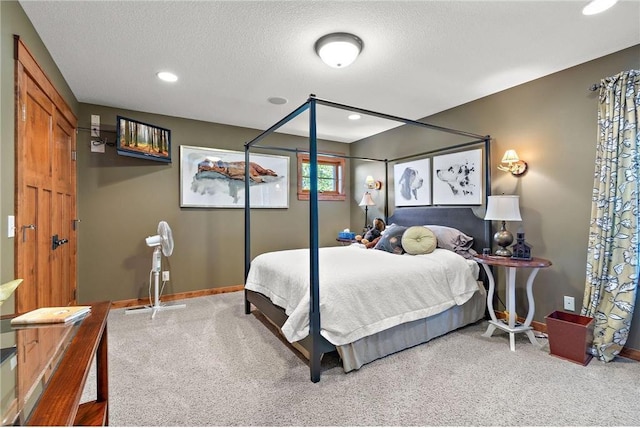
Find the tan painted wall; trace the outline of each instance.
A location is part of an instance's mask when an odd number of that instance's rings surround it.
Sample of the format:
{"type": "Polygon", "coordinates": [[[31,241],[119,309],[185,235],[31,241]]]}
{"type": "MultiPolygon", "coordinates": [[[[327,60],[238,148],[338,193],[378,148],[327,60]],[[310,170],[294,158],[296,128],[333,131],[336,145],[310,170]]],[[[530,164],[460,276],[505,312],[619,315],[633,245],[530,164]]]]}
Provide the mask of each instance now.
{"type": "MultiPolygon", "coordinates": [[[[604,78],[625,70],[640,68],[640,45],[622,51],[498,93],[424,119],[428,123],[492,136],[492,194],[519,194],[523,222],[513,222],[507,226],[512,232],[523,226],[528,240],[533,246],[533,255],[551,260],[554,264],[551,268],[540,271],[534,284],[535,320],[544,322],[544,317],[553,311],[562,308],[564,295],[575,297],[577,308],[581,305],[584,291],[585,269],[594,167],[597,119],[597,94],[587,89],[604,78]],[[495,168],[505,151],[512,148],[516,150],[520,157],[529,163],[529,171],[518,179],[495,168]]],[[[405,127],[352,144],[352,156],[381,156],[390,158],[425,150],[431,140],[405,127]]],[[[363,181],[363,177],[372,171],[376,177],[383,178],[384,170],[371,164],[354,164],[352,170],[354,183],[363,181]]],[[[626,346],[640,350],[640,316],[636,315],[626,346]]],[[[525,315],[527,310],[525,294],[520,292],[517,296],[518,315],[525,315]]],[[[352,225],[361,223],[363,217],[361,208],[352,203],[352,225]]],[[[519,277],[520,286],[524,285],[523,278],[519,277]]]]}
{"type": "MultiPolygon", "coordinates": [[[[116,114],[170,129],[172,134],[172,164],[166,164],[116,155],[115,147],[106,147],[106,154],[90,153],[89,132],[81,132],[78,137],[78,201],[80,222],[79,255],[79,285],[80,301],[85,302],[104,299],[120,300],[147,296],[152,249],[145,245],[144,238],[155,233],[158,222],[164,219],[171,226],[175,242],[175,252],[163,268],[171,271],[171,280],[164,292],[172,293],[243,284],[244,278],[244,209],[222,209],[180,208],[179,145],[186,145],[243,151],[245,143],[260,133],[256,130],[92,105],[81,104],[80,127],[89,127],[91,114],[101,115],[102,129],[115,129],[116,114]]],[[[290,156],[289,209],[252,209],[252,251],[254,255],[267,251],[308,246],[308,203],[296,199],[297,164],[293,154],[279,152],[264,152],[290,156]]],[[[320,202],[320,241],[322,245],[336,245],[337,232],[349,226],[350,206],[348,201],[320,202]]],[[[277,134],[262,144],[307,149],[307,138],[277,134]]],[[[349,154],[350,145],[321,141],[322,150],[349,154]]],[[[113,142],[116,134],[104,134],[113,142]]]]}
{"type": "MultiPolygon", "coordinates": [[[[427,122],[493,136],[492,161],[495,166],[506,148],[514,148],[530,165],[530,172],[518,179],[492,168],[493,193],[515,193],[521,196],[522,223],[535,255],[551,259],[555,266],[540,273],[535,284],[536,320],[543,321],[545,314],[562,307],[562,295],[575,296],[577,306],[582,300],[596,130],[596,94],[587,90],[592,83],[623,70],[640,67],[640,46],[631,48],[473,102],[428,118],[427,122]]],[[[238,284],[242,282],[242,210],[179,209],[177,161],[169,166],[120,157],[109,147],[105,155],[90,154],[87,134],[79,133],[78,179],[80,227],[79,289],[81,301],[130,298],[145,295],[151,256],[142,238],[153,233],[159,219],[170,221],[176,240],[176,252],[169,264],[172,275],[169,293],[238,284]],[[151,196],[158,187],[161,198],[151,196]]],[[[101,114],[104,124],[113,124],[118,113],[173,129],[173,157],[178,160],[179,144],[196,145],[242,150],[242,144],[258,133],[253,130],[87,105],[79,105],[18,3],[4,0],[0,4],[0,124],[0,281],[13,279],[13,239],[6,237],[6,218],[14,209],[14,164],[13,33],[21,36],[79,118],[80,126],[88,127],[91,114],[101,114]]],[[[307,204],[296,200],[291,192],[289,210],[267,210],[255,216],[254,230],[260,229],[262,235],[254,244],[254,252],[306,245],[307,204]]],[[[334,244],[335,233],[350,224],[354,231],[362,226],[364,215],[357,204],[361,197],[363,177],[372,172],[376,178],[382,177],[383,169],[370,164],[352,167],[350,203],[321,203],[322,245],[334,244]]],[[[413,153],[432,140],[403,128],[351,145],[351,155],[389,157],[413,153]]],[[[640,317],[636,316],[627,346],[640,350],[640,317]]],[[[283,135],[282,144],[304,147],[303,139],[283,135]]],[[[526,313],[523,295],[518,295],[518,313],[526,313]]],[[[327,150],[346,151],[344,144],[326,145],[327,150]]],[[[447,145],[452,140],[437,140],[436,144],[447,145]]],[[[374,207],[369,218],[380,213],[374,207]]]]}
{"type": "MultiPolygon", "coordinates": [[[[0,145],[0,282],[5,282],[14,278],[14,238],[7,238],[7,216],[14,213],[15,160],[14,155],[15,136],[14,117],[14,34],[20,36],[75,114],[78,110],[78,103],[63,77],[17,1],[0,1],[0,145]]],[[[2,304],[2,313],[9,313],[13,311],[13,301],[2,304]]]]}

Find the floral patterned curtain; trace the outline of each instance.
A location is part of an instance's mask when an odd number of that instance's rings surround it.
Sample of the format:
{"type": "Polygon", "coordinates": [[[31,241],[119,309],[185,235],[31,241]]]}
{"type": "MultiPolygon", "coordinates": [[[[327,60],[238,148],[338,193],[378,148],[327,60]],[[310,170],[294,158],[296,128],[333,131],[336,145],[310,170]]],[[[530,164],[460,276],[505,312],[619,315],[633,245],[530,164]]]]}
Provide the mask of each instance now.
{"type": "Polygon", "coordinates": [[[632,70],[601,80],[598,119],[598,140],[596,152],[595,171],[587,260],[585,292],[581,314],[595,318],[594,340],[593,345],[599,359],[606,362],[611,361],[621,350],[626,342],[633,314],[638,283],[639,221],[639,160],[640,137],[639,129],[640,101],[640,70],[632,70]]]}

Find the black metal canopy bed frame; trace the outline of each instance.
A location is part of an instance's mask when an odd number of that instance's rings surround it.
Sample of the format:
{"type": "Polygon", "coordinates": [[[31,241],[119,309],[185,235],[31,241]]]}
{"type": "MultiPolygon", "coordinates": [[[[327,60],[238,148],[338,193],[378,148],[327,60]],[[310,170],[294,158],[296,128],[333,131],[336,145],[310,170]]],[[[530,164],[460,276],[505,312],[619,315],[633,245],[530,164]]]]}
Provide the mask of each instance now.
{"type": "MultiPolygon", "coordinates": [[[[472,147],[483,147],[483,197],[482,204],[486,206],[487,197],[490,193],[490,174],[489,170],[490,148],[490,137],[438,126],[320,99],[311,94],[307,101],[261,134],[245,144],[245,163],[249,165],[251,148],[257,148],[289,152],[301,152],[296,149],[259,145],[259,142],[305,111],[309,110],[309,126],[308,149],[310,169],[309,216],[309,329],[308,336],[298,342],[296,347],[309,359],[311,382],[320,381],[321,363],[322,355],[337,348],[321,335],[319,258],[318,195],[318,152],[316,110],[318,104],[325,106],[403,123],[408,125],[442,132],[473,139],[464,143],[392,159],[377,159],[321,153],[321,154],[355,160],[384,162],[386,183],[389,183],[389,163],[393,164],[404,160],[441,153],[453,152],[472,147]]],[[[395,223],[404,226],[434,224],[447,226],[466,231],[474,237],[474,249],[478,252],[491,245],[491,223],[477,217],[470,206],[445,206],[399,207],[389,216],[389,186],[386,184],[384,193],[385,217],[387,224],[395,223]]],[[[278,327],[282,327],[288,318],[285,310],[271,302],[268,298],[260,293],[244,289],[245,314],[251,314],[251,303],[267,318],[278,327]]],[[[249,168],[245,168],[245,204],[244,208],[245,232],[245,284],[251,268],[251,226],[250,185],[249,168]]],[[[422,342],[447,332],[443,331],[430,336],[422,342]]],[[[405,348],[400,348],[386,352],[391,353],[405,348]]],[[[382,354],[374,358],[379,358],[387,354],[382,354]]]]}

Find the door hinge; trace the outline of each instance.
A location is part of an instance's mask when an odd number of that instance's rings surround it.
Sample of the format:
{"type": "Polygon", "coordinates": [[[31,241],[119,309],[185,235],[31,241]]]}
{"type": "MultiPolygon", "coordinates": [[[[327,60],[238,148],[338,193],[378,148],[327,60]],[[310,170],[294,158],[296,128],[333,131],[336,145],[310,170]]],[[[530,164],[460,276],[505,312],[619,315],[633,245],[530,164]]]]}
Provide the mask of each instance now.
{"type": "Polygon", "coordinates": [[[26,103],[23,102],[22,105],[21,109],[22,111],[22,121],[25,122],[26,122],[26,103]]]}
{"type": "Polygon", "coordinates": [[[71,150],[71,160],[76,161],[77,157],[77,151],[73,150],[72,152],[71,150]]]}

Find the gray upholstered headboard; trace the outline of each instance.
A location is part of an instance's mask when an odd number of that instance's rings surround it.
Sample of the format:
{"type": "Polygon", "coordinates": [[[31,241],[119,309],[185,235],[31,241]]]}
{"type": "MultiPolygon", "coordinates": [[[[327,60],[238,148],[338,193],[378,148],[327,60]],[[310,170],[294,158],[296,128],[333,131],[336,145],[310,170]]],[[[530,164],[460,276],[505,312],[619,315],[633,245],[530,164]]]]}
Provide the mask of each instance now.
{"type": "Polygon", "coordinates": [[[481,254],[484,248],[491,248],[491,227],[489,222],[477,217],[469,207],[435,207],[428,206],[424,207],[404,207],[396,208],[394,213],[388,219],[388,224],[394,223],[402,226],[423,225],[432,224],[453,227],[474,238],[474,242],[473,249],[481,254]]]}

